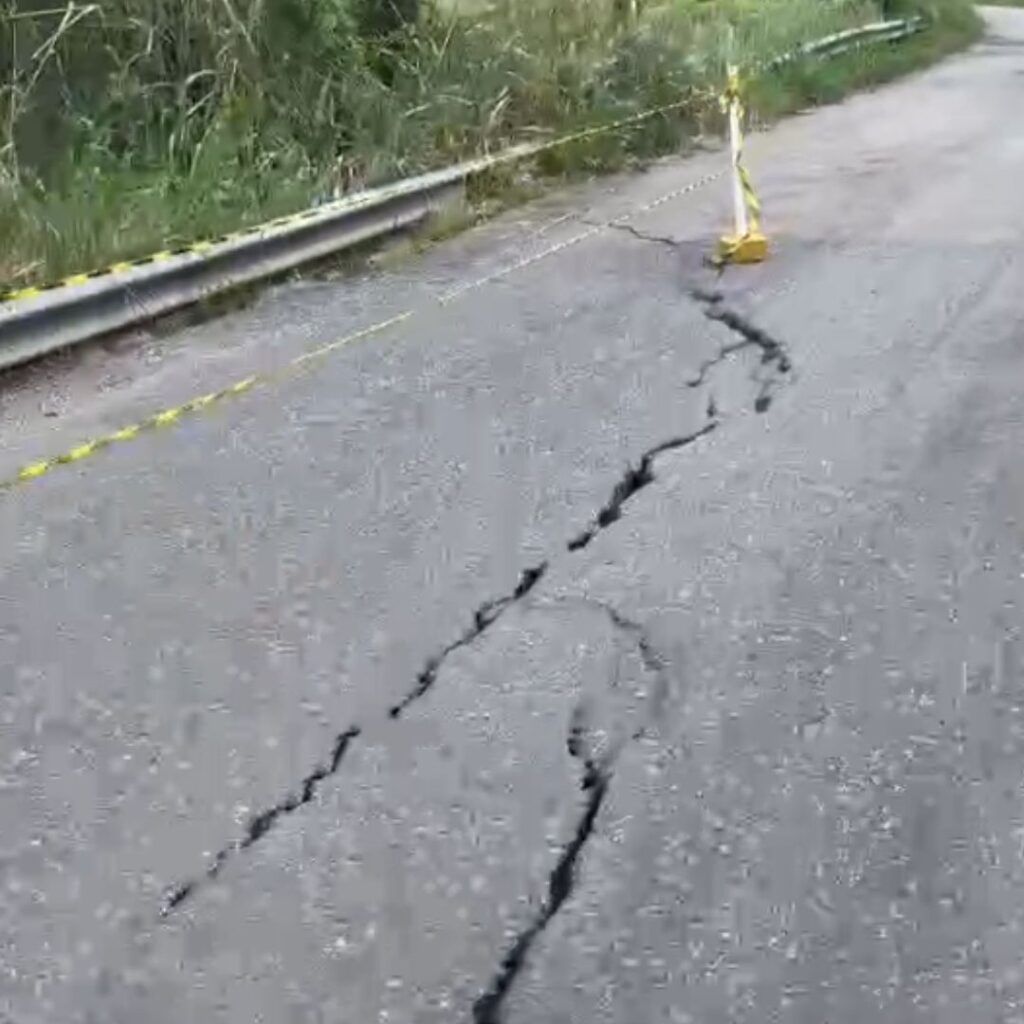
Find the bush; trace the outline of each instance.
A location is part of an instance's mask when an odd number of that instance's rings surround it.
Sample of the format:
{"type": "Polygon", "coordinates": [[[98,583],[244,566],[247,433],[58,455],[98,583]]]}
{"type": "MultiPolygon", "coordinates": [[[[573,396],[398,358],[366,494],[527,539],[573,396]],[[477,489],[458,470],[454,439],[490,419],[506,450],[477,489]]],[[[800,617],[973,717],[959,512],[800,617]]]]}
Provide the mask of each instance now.
{"type": "Polygon", "coordinates": [[[388,40],[407,27],[416,26],[419,20],[419,0],[361,0],[358,11],[360,31],[364,39],[373,40],[388,40]]]}

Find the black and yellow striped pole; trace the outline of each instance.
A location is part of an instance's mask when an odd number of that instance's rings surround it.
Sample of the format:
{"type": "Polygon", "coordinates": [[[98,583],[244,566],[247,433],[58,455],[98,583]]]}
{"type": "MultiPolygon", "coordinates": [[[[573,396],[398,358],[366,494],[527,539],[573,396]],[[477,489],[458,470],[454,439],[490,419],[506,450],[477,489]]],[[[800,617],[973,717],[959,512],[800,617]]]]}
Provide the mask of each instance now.
{"type": "Polygon", "coordinates": [[[720,265],[728,262],[747,264],[762,262],[768,256],[768,241],[762,231],[760,219],[761,207],[742,159],[743,149],[742,122],[743,113],[739,72],[735,66],[728,67],[728,84],[723,100],[728,115],[734,226],[734,232],[720,238],[717,260],[720,265]]]}

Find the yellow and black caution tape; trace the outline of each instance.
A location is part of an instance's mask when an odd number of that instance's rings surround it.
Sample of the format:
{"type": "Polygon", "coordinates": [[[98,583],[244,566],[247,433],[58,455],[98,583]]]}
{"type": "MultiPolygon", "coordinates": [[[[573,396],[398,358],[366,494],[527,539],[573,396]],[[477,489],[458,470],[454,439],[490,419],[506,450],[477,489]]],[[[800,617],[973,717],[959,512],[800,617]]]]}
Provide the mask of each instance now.
{"type": "Polygon", "coordinates": [[[736,158],[736,167],[740,178],[749,221],[750,234],[761,234],[761,204],[752,183],[748,170],[743,162],[744,138],[742,127],[746,111],[743,105],[741,83],[738,71],[731,69],[725,98],[727,103],[736,103],[739,129],[738,136],[738,146],[736,158]]]}
{"type": "MultiPolygon", "coordinates": [[[[203,255],[215,247],[328,214],[332,210],[357,202],[363,193],[353,193],[340,199],[229,233],[153,253],[146,256],[117,262],[105,267],[64,277],[50,282],[0,292],[0,305],[35,298],[52,291],[79,286],[141,267],[165,262],[173,258],[186,255],[203,255]]],[[[478,171],[533,157],[548,151],[642,124],[656,117],[683,109],[693,101],[691,97],[644,111],[612,122],[594,126],[545,142],[516,147],[504,153],[500,152],[478,162],[474,169],[478,171]]]]}
{"type": "Polygon", "coordinates": [[[57,467],[81,461],[114,444],[131,440],[143,433],[172,425],[185,415],[202,410],[228,397],[241,394],[259,384],[259,378],[250,376],[226,388],[193,399],[179,406],[166,409],[138,423],[84,443],[58,456],[28,464],[19,471],[16,476],[2,485],[6,487],[38,478],[57,467]]]}
{"type": "Polygon", "coordinates": [[[208,239],[198,241],[133,259],[120,261],[96,270],[72,275],[46,283],[0,292],[0,305],[33,298],[56,290],[84,285],[106,277],[119,274],[137,268],[162,263],[182,255],[203,255],[219,245],[240,240],[264,232],[315,217],[322,212],[322,208],[313,208],[208,239]]]}
{"type": "MultiPolygon", "coordinates": [[[[316,217],[358,197],[358,194],[212,238],[153,253],[143,257],[116,262],[108,266],[45,283],[0,292],[0,305],[38,297],[50,291],[83,285],[102,278],[188,254],[200,255],[219,245],[316,217]]],[[[599,135],[621,130],[692,105],[695,98],[706,95],[695,89],[687,98],[644,111],[616,121],[595,126],[539,144],[516,147],[480,161],[477,170],[527,158],[599,135]]],[[[765,71],[818,52],[813,43],[756,65],[751,70],[765,71]]],[[[740,165],[739,169],[753,224],[760,225],[760,205],[746,169],[740,165]]],[[[729,83],[722,99],[726,108],[733,97],[739,103],[742,117],[739,76],[731,71],[729,83]]],[[[839,41],[844,37],[883,26],[872,25],[827,37],[819,42],[839,41]]],[[[924,27],[921,17],[899,23],[909,33],[924,27]]]]}
{"type": "Polygon", "coordinates": [[[761,233],[761,206],[760,201],[755,191],[747,168],[741,163],[738,168],[745,201],[748,213],[749,223],[751,233],[761,233]]]}
{"type": "Polygon", "coordinates": [[[254,389],[280,382],[306,369],[315,362],[342,348],[402,324],[432,305],[445,306],[471,291],[506,277],[576,245],[607,229],[697,190],[722,177],[725,172],[719,171],[702,177],[631,210],[617,218],[594,225],[588,229],[505,266],[490,274],[436,296],[432,304],[411,308],[299,355],[278,370],[249,376],[228,386],[163,410],[138,422],[81,444],[60,455],[25,465],[11,477],[0,481],[0,491],[8,490],[41,477],[60,467],[83,461],[113,446],[131,441],[145,434],[173,426],[185,417],[208,410],[254,389]]]}
{"type": "Polygon", "coordinates": [[[768,244],[761,227],[762,207],[743,159],[744,141],[742,126],[745,113],[742,96],[742,85],[738,69],[730,66],[726,88],[721,97],[721,108],[730,115],[730,132],[733,151],[732,166],[738,180],[746,216],[745,228],[737,224],[735,233],[722,238],[716,255],[711,262],[720,268],[729,263],[756,263],[764,260],[768,252],[768,244]]]}

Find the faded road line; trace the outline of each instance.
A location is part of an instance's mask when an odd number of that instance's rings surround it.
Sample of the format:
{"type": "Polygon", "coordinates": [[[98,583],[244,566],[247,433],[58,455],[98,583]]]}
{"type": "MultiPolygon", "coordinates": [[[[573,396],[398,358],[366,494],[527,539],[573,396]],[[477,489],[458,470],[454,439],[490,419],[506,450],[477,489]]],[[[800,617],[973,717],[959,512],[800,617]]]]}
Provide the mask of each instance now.
{"type": "Polygon", "coordinates": [[[88,440],[61,454],[24,465],[12,476],[0,481],[0,491],[7,491],[44,476],[60,467],[83,461],[113,446],[131,441],[150,432],[171,426],[188,416],[209,410],[254,389],[281,383],[338,350],[399,325],[436,306],[446,306],[472,291],[507,277],[577,245],[608,229],[622,226],[633,216],[645,213],[701,188],[722,177],[724,170],[700,178],[606,222],[595,225],[561,242],[549,246],[537,253],[506,265],[493,273],[471,281],[434,297],[431,302],[409,309],[298,356],[277,370],[247,377],[226,387],[163,410],[136,423],[99,437],[88,440]]]}

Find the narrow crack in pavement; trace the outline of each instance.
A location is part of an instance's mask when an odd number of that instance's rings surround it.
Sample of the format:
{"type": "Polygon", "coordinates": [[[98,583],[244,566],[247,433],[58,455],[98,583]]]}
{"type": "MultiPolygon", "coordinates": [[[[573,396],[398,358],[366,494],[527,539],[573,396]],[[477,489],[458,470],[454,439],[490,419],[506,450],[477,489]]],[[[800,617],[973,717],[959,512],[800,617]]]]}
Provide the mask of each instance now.
{"type": "Polygon", "coordinates": [[[687,383],[687,388],[697,388],[704,384],[709,372],[732,355],[748,348],[759,348],[762,354],[761,366],[770,372],[765,380],[755,380],[761,387],[755,399],[754,408],[757,413],[765,413],[771,405],[773,392],[781,377],[788,375],[792,369],[792,363],[785,345],[747,317],[725,303],[724,296],[718,291],[709,291],[695,287],[690,290],[691,297],[703,307],[704,314],[708,319],[722,324],[739,337],[738,341],[721,347],[715,357],[703,363],[696,377],[687,383]]]}
{"type": "MultiPolygon", "coordinates": [[[[690,389],[704,385],[708,373],[730,356],[751,347],[761,348],[762,354],[761,366],[771,368],[780,375],[787,375],[791,369],[791,362],[784,344],[756,325],[747,317],[725,304],[725,299],[722,293],[693,286],[689,293],[691,298],[703,307],[705,316],[710,320],[721,323],[738,336],[740,341],[721,347],[716,356],[702,364],[697,377],[686,383],[690,389]]],[[[607,225],[641,241],[679,250],[684,243],[669,237],[645,232],[628,223],[614,222],[607,225]]],[[[778,381],[757,381],[761,387],[754,406],[756,412],[763,413],[770,407],[773,389],[778,381]]],[[[725,272],[724,263],[718,270],[719,277],[725,272]]]]}
{"type": "Polygon", "coordinates": [[[520,934],[502,961],[490,987],[473,1005],[472,1016],[474,1024],[501,1024],[504,1000],[525,964],[530,948],[571,894],[575,884],[575,869],[577,860],[592,834],[597,817],[607,793],[610,778],[606,773],[595,776],[574,834],[563,850],[548,880],[548,896],[539,914],[520,934]]]}
{"type": "MultiPolygon", "coordinates": [[[[504,1001],[526,964],[531,948],[573,893],[578,879],[577,862],[595,831],[596,822],[612,782],[615,765],[627,742],[619,742],[599,758],[590,749],[589,736],[582,716],[573,714],[567,738],[568,754],[582,764],[580,787],[587,797],[571,838],[565,845],[548,878],[547,897],[537,914],[521,931],[501,961],[489,986],[472,1007],[472,1024],[502,1024],[504,1001]]],[[[615,626],[633,638],[646,671],[662,675],[666,667],[642,625],[626,617],[608,604],[598,602],[615,626]]],[[[645,727],[641,726],[627,740],[633,743],[644,735],[645,727]]]]}
{"type": "Polygon", "coordinates": [[[614,229],[628,234],[641,241],[660,244],[673,249],[678,249],[682,243],[677,240],[670,237],[650,234],[642,231],[631,224],[623,222],[612,222],[608,226],[614,229]]]}
{"type": "MultiPolygon", "coordinates": [[[[619,481],[615,484],[611,496],[595,517],[591,524],[567,543],[567,551],[577,552],[587,547],[600,532],[621,519],[624,507],[638,492],[655,481],[654,464],[658,456],[668,451],[687,447],[716,429],[721,422],[713,417],[709,422],[693,433],[670,439],[652,447],[642,454],[636,466],[628,466],[619,481]]],[[[714,412],[713,402],[709,407],[709,414],[714,412]]]]}
{"type": "Polygon", "coordinates": [[[524,571],[514,591],[510,594],[484,602],[474,613],[472,625],[457,639],[429,658],[417,677],[416,684],[402,700],[390,708],[389,717],[396,720],[414,703],[426,695],[436,681],[438,673],[447,658],[457,650],[471,645],[485,633],[511,606],[524,598],[536,587],[547,571],[549,564],[545,561],[524,571]]]}
{"type": "MultiPolygon", "coordinates": [[[[611,785],[613,766],[625,744],[612,749],[602,763],[586,752],[584,720],[574,714],[567,739],[567,751],[583,765],[581,788],[589,795],[572,837],[563,849],[548,881],[548,897],[535,918],[524,928],[502,960],[489,987],[473,1006],[473,1024],[501,1024],[504,1000],[525,966],[532,946],[571,895],[576,884],[576,863],[595,830],[596,820],[611,785]]],[[[686,383],[689,388],[703,386],[712,370],[738,351],[756,346],[762,353],[761,366],[773,371],[761,384],[753,406],[757,413],[767,412],[779,379],[791,373],[792,363],[785,346],[737,311],[725,305],[722,294],[694,287],[689,295],[703,307],[706,318],[719,322],[739,336],[736,342],[721,347],[717,355],[702,365],[696,379],[686,383]]],[[[628,501],[655,480],[654,464],[659,454],[689,446],[721,425],[713,395],[707,406],[708,422],[697,431],[657,444],[643,453],[637,465],[628,467],[590,526],[567,543],[569,553],[585,549],[600,532],[619,520],[628,501]]],[[[663,675],[666,664],[640,623],[631,620],[610,605],[602,605],[615,627],[633,636],[645,670],[663,675]]],[[[647,236],[628,225],[615,225],[643,240],[676,247],[674,240],[655,236],[647,236]]],[[[629,738],[637,741],[644,733],[643,726],[629,738]]]]}
{"type": "Polygon", "coordinates": [[[636,621],[628,618],[611,605],[600,603],[607,613],[613,624],[620,630],[629,634],[635,638],[637,650],[645,670],[656,675],[666,672],[667,666],[664,658],[651,641],[647,631],[643,625],[636,621]]]}
{"type": "Polygon", "coordinates": [[[277,825],[280,818],[291,814],[312,802],[322,782],[337,773],[350,746],[362,734],[359,726],[351,726],[336,736],[329,763],[319,765],[303,779],[299,790],[290,793],[275,805],[250,818],[242,838],[221,849],[203,875],[179,884],[165,895],[160,911],[160,917],[166,917],[189,900],[200,886],[215,880],[232,857],[246,850],[258,842],[277,825]]]}
{"type": "MultiPolygon", "coordinates": [[[[251,817],[242,838],[222,848],[202,875],[178,884],[165,894],[160,910],[160,917],[165,918],[190,900],[200,887],[215,880],[234,856],[247,850],[267,835],[282,819],[312,802],[321,783],[337,773],[350,746],[362,734],[361,726],[353,725],[336,736],[329,763],[319,765],[306,776],[298,787],[273,806],[251,817]]],[[[390,719],[397,719],[415,702],[425,696],[436,681],[441,666],[452,653],[475,642],[513,605],[529,595],[543,577],[548,567],[547,561],[523,571],[514,590],[509,594],[485,601],[474,613],[472,623],[460,637],[429,658],[409,693],[388,711],[390,719]]]]}

